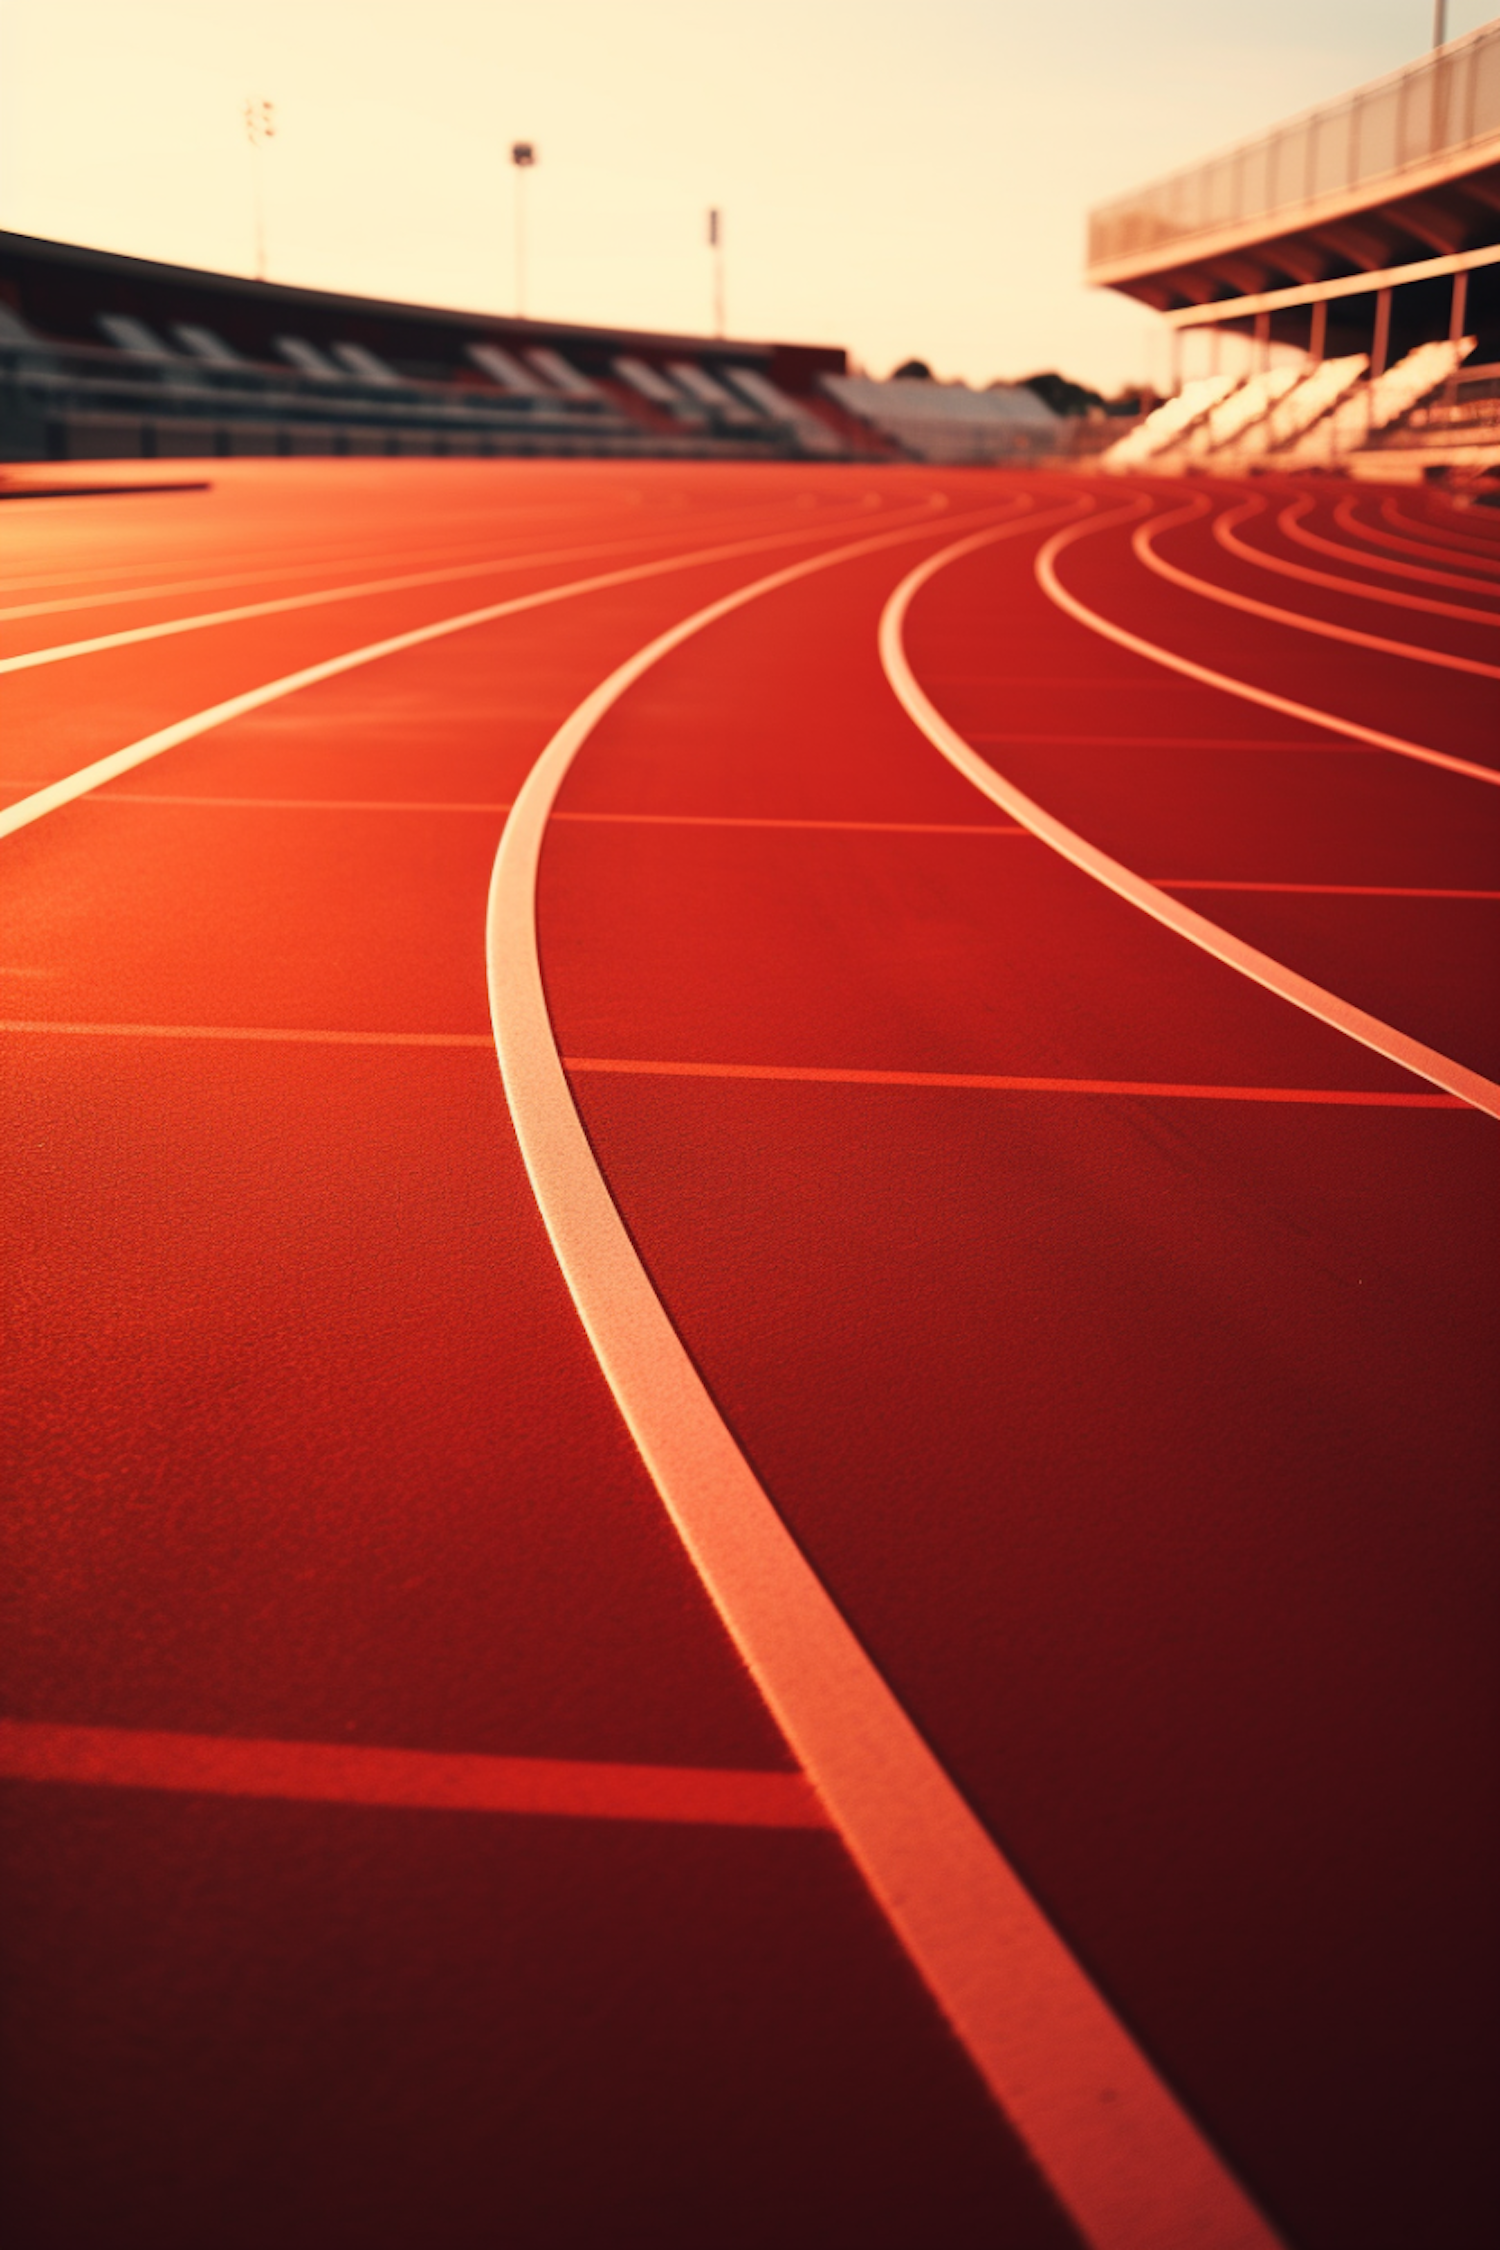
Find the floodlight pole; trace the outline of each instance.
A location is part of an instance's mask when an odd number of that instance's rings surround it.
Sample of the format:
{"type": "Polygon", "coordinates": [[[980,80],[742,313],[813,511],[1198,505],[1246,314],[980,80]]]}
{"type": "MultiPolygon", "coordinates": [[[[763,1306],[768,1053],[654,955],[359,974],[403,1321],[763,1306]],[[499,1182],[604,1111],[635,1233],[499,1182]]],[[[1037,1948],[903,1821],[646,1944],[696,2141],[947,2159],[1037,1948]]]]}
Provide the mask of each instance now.
{"type": "Polygon", "coordinates": [[[717,208],[711,208],[707,215],[707,242],[713,254],[713,285],[714,333],[721,340],[726,334],[724,244],[723,213],[717,208]]]}
{"type": "Polygon", "coordinates": [[[251,154],[254,227],[255,277],[263,282],[267,277],[267,261],[263,169],[263,150],[276,133],[274,104],[266,99],[247,98],[243,105],[243,122],[251,154]]]}
{"type": "Polygon", "coordinates": [[[524,184],[525,173],[536,164],[538,153],[534,143],[519,141],[511,145],[510,159],[516,173],[515,218],[515,295],[517,317],[525,317],[526,280],[525,201],[524,184]]]}
{"type": "Polygon", "coordinates": [[[1447,41],[1447,0],[1434,0],[1433,33],[1433,49],[1441,48],[1447,41]]]}

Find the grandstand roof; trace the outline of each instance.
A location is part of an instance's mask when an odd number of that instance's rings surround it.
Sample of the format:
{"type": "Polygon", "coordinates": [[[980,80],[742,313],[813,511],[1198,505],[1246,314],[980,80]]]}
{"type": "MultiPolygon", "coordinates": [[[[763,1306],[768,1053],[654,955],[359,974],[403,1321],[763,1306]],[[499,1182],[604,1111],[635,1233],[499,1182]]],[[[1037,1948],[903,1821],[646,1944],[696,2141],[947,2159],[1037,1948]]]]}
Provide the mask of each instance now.
{"type": "Polygon", "coordinates": [[[1187,322],[1222,304],[1255,311],[1283,292],[1313,296],[1370,286],[1419,267],[1431,274],[1480,268],[1500,261],[1500,23],[1499,19],[1408,66],[1204,162],[1170,175],[1094,210],[1089,225],[1088,277],[1187,322]]]}

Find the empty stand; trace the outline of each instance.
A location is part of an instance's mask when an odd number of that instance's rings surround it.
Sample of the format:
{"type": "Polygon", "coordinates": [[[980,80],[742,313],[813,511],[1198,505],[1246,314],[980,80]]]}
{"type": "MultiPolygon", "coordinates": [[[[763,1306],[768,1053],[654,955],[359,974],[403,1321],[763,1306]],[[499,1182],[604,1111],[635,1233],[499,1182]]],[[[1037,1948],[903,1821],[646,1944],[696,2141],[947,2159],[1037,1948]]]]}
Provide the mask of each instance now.
{"type": "Polygon", "coordinates": [[[346,380],[345,373],[328,359],[312,344],[298,336],[285,335],[274,338],[274,348],[283,360],[300,374],[319,382],[334,382],[346,380]]]}
{"type": "Polygon", "coordinates": [[[0,457],[22,460],[254,453],[493,453],[743,458],[837,456],[855,450],[807,400],[819,374],[843,366],[842,352],[505,320],[208,274],[0,232],[0,293],[9,317],[0,327],[0,457]],[[777,372],[771,410],[733,377],[777,372]]]}
{"type": "Polygon", "coordinates": [[[560,393],[571,400],[599,405],[603,403],[604,396],[599,387],[570,362],[561,352],[551,347],[539,346],[528,350],[525,355],[532,368],[560,393]]]}
{"type": "Polygon", "coordinates": [[[1296,365],[1277,365],[1252,375],[1221,401],[1189,431],[1177,450],[1185,461],[1212,457],[1241,439],[1254,426],[1262,423],[1279,401],[1304,379],[1304,369],[1296,365]]]}
{"type": "Polygon", "coordinates": [[[863,376],[824,376],[822,386],[841,408],[892,441],[910,458],[953,465],[1041,458],[1061,450],[1061,420],[1027,387],[996,385],[978,392],[964,384],[900,378],[882,382],[863,376]]]}
{"type": "Polygon", "coordinates": [[[1108,448],[1101,458],[1101,466],[1114,473],[1136,469],[1164,453],[1238,387],[1236,378],[1217,374],[1186,383],[1181,391],[1148,414],[1143,421],[1108,448]]]}
{"type": "Polygon", "coordinates": [[[548,391],[547,386],[512,354],[500,346],[485,342],[472,342],[466,347],[469,360],[504,391],[517,398],[544,399],[557,393],[548,391]]]}
{"type": "Polygon", "coordinates": [[[98,315],[97,324],[100,331],[115,348],[138,358],[164,362],[172,361],[176,356],[144,321],[134,316],[106,312],[98,315]]]}
{"type": "Polygon", "coordinates": [[[374,352],[359,343],[341,341],[332,344],[333,355],[346,370],[360,380],[384,388],[398,388],[403,386],[403,378],[374,352]]]}
{"type": "Polygon", "coordinates": [[[691,361],[675,360],[668,363],[668,374],[718,420],[729,427],[760,429],[765,418],[734,395],[705,368],[691,361]]]}

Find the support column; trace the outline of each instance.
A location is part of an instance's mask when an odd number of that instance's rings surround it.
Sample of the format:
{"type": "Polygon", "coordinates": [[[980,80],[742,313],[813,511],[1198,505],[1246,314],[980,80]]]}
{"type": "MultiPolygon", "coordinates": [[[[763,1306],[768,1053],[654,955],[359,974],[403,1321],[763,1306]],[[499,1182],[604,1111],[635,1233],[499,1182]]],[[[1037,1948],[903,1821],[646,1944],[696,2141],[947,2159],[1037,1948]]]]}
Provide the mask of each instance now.
{"type": "Polygon", "coordinates": [[[1262,311],[1255,316],[1254,337],[1253,372],[1258,373],[1264,372],[1269,363],[1270,315],[1268,311],[1262,311]]]}
{"type": "Polygon", "coordinates": [[[1327,299],[1319,299],[1312,305],[1309,347],[1309,359],[1315,366],[1323,361],[1326,351],[1327,299]]]}
{"type": "Polygon", "coordinates": [[[1377,291],[1370,371],[1370,380],[1377,380],[1385,371],[1388,357],[1392,290],[1388,287],[1377,291]]]}
{"type": "MultiPolygon", "coordinates": [[[[1449,331],[1450,344],[1457,345],[1464,336],[1467,313],[1468,271],[1459,271],[1453,275],[1449,331]]],[[[1445,401],[1451,407],[1457,402],[1458,372],[1456,367],[1445,386],[1445,401]]]]}
{"type": "Polygon", "coordinates": [[[1449,331],[1449,342],[1458,343],[1464,335],[1467,311],[1468,271],[1459,271],[1453,275],[1449,331]]]}

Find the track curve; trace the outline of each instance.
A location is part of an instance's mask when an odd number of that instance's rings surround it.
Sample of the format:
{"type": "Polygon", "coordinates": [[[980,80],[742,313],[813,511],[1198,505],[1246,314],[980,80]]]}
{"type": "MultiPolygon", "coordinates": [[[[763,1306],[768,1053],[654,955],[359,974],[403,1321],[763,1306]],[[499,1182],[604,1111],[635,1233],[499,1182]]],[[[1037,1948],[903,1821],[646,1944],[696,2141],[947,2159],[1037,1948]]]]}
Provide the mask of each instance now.
{"type": "MultiPolygon", "coordinates": [[[[0,841],[19,1348],[6,1651],[12,2206],[20,2242],[195,2244],[462,2241],[503,2213],[508,2240],[1074,2244],[1267,2239],[1236,2177],[1281,2239],[1329,2250],[1488,2239],[1481,2084],[1494,1838],[1485,1825],[1495,1317],[1493,1123],[1047,851],[1002,786],[1253,953],[1479,1078],[1500,1076],[1482,964],[1500,905],[1491,683],[1228,610],[1143,569],[1131,539],[1182,491],[968,472],[216,463],[212,494],[39,504],[7,585],[6,654],[88,647],[12,672],[5,792],[48,805],[0,841]],[[623,1363],[655,1338],[771,1545],[697,1522],[623,1363]],[[570,1249],[528,1089],[537,1054],[599,1206],[570,1249]],[[531,1026],[497,1090],[484,981],[485,898],[503,828],[489,943],[503,1045],[518,964],[531,1026]],[[643,1297],[592,1313],[586,1269],[609,1239],[643,1297]],[[994,1974],[1016,1932],[1049,1971],[1020,2006],[994,1974]],[[1120,2132],[1143,2085],[1188,2169],[1120,2132]],[[806,1700],[830,1634],[844,1685],[806,1700]]],[[[1295,565],[1298,530],[1472,583],[1494,545],[1431,502],[1406,524],[1289,483],[1246,536],[1295,565]]],[[[1163,534],[1176,567],[1237,593],[1265,578],[1212,530],[1247,495],[1216,487],[1201,520],[1163,534]]],[[[1487,626],[1413,609],[1402,629],[1460,657],[1487,626]]],[[[1369,616],[1364,589],[1308,588],[1335,624],[1369,616]]]]}

